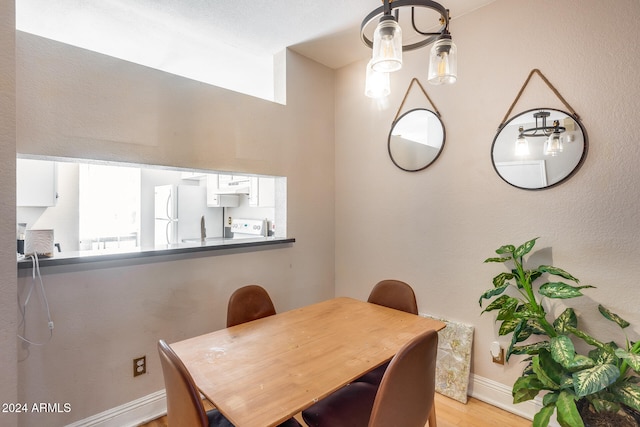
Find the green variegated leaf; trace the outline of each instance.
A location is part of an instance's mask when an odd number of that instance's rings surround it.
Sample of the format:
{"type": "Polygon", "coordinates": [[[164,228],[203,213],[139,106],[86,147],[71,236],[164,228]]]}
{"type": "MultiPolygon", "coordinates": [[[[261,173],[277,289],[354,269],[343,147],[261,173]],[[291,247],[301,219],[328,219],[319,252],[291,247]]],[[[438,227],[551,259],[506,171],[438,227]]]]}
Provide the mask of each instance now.
{"type": "Polygon", "coordinates": [[[500,255],[505,254],[511,254],[515,251],[515,247],[512,245],[506,245],[502,246],[498,249],[495,252],[500,255]]]}
{"type": "Polygon", "coordinates": [[[615,365],[609,364],[602,365],[597,365],[591,368],[578,371],[573,373],[574,386],[577,397],[582,397],[599,392],[616,381],[620,374],[619,370],[615,365]]]}
{"type": "MultiPolygon", "coordinates": [[[[509,285],[505,284],[503,287],[499,288],[495,288],[488,290],[483,294],[481,296],[479,300],[479,304],[481,308],[483,299],[489,299],[497,295],[501,294],[507,289],[509,285]]],[[[499,308],[501,308],[497,306],[489,310],[487,306],[487,309],[483,311],[490,311],[499,308]]],[[[497,301],[501,301],[500,298],[496,300],[495,299],[494,303],[501,304],[503,303],[497,301]]],[[[502,296],[505,297],[507,296],[502,296]]]]}
{"type": "Polygon", "coordinates": [[[511,319],[505,319],[502,323],[500,327],[498,332],[500,336],[503,336],[508,334],[514,331],[516,327],[521,321],[521,320],[513,318],[509,318],[511,319]]]}
{"type": "Polygon", "coordinates": [[[519,301],[514,298],[510,298],[512,299],[507,300],[500,310],[496,319],[497,320],[505,320],[510,319],[514,317],[513,315],[518,305],[519,301]]]}
{"type": "Polygon", "coordinates": [[[536,343],[520,346],[514,346],[511,354],[527,354],[531,355],[538,354],[541,349],[549,349],[549,345],[550,345],[548,341],[541,341],[536,343]]]}
{"type": "Polygon", "coordinates": [[[558,397],[556,402],[557,418],[558,423],[563,427],[584,427],[584,424],[575,404],[575,397],[570,393],[566,391],[562,391],[558,397]]]}
{"type": "Polygon", "coordinates": [[[572,308],[567,308],[553,323],[554,329],[560,334],[567,334],[566,327],[567,325],[576,328],[578,321],[575,312],[572,308]]]}
{"type": "Polygon", "coordinates": [[[579,280],[567,272],[559,268],[551,266],[550,266],[543,265],[539,266],[537,270],[542,273],[550,273],[548,274],[559,276],[564,278],[565,279],[570,280],[576,283],[579,283],[579,280]]]}
{"type": "Polygon", "coordinates": [[[551,355],[553,359],[563,367],[568,368],[571,364],[575,357],[575,348],[572,342],[568,336],[564,335],[560,335],[556,337],[552,337],[550,341],[550,345],[551,355]]]}
{"type": "Polygon", "coordinates": [[[514,317],[522,319],[538,318],[541,317],[537,312],[533,311],[526,306],[524,305],[520,305],[514,313],[514,317]]]}
{"type": "Polygon", "coordinates": [[[535,414],[533,420],[532,427],[548,427],[550,419],[556,408],[554,404],[549,406],[544,406],[539,412],[535,414]]]}
{"type": "Polygon", "coordinates": [[[588,357],[584,356],[585,355],[576,354],[573,360],[569,364],[566,368],[568,371],[573,372],[593,367],[595,364],[593,360],[588,357]]]}
{"type": "Polygon", "coordinates": [[[636,372],[640,372],[640,355],[629,352],[623,349],[615,349],[615,355],[620,358],[626,360],[628,365],[636,372]]]}
{"type": "Polygon", "coordinates": [[[630,382],[625,382],[621,384],[614,386],[611,391],[615,394],[617,400],[622,403],[636,410],[636,411],[640,411],[640,386],[637,385],[630,382]]]}
{"type": "Polygon", "coordinates": [[[565,325],[565,329],[572,334],[580,338],[589,344],[601,348],[608,349],[608,347],[603,343],[599,341],[587,334],[569,325],[565,325]]]}
{"type": "Polygon", "coordinates": [[[609,343],[604,346],[610,346],[610,350],[606,350],[598,347],[590,351],[587,355],[597,364],[606,364],[604,363],[617,364],[617,358],[615,355],[615,351],[618,346],[613,343],[609,343]]]}
{"type": "Polygon", "coordinates": [[[535,238],[527,242],[520,246],[513,252],[513,256],[518,258],[522,257],[528,253],[532,250],[535,244],[535,241],[539,238],[535,238]]]}
{"type": "Polygon", "coordinates": [[[544,395],[542,399],[542,402],[543,406],[548,406],[556,403],[559,395],[559,391],[553,391],[555,392],[550,392],[544,395]]]}
{"type": "Polygon", "coordinates": [[[538,355],[533,357],[533,371],[546,389],[553,390],[558,390],[562,381],[563,371],[561,366],[552,359],[548,351],[542,350],[538,355]]]}
{"type": "Polygon", "coordinates": [[[507,281],[513,279],[514,275],[511,273],[503,272],[493,278],[493,284],[495,288],[498,288],[504,286],[507,281]]]}
{"type": "Polygon", "coordinates": [[[614,413],[620,411],[620,405],[614,402],[607,400],[596,398],[592,398],[588,400],[593,406],[596,412],[600,412],[604,411],[608,412],[612,412],[614,413]]]}
{"type": "Polygon", "coordinates": [[[527,327],[530,331],[531,332],[536,335],[547,335],[547,333],[542,326],[542,325],[538,319],[534,318],[530,319],[528,319],[527,323],[527,327]]]}
{"type": "Polygon", "coordinates": [[[598,305],[598,309],[603,316],[607,319],[614,322],[619,325],[623,329],[631,325],[630,324],[630,323],[620,317],[614,313],[613,313],[601,305],[598,305]]]}
{"type": "Polygon", "coordinates": [[[506,355],[506,361],[508,362],[512,353],[513,349],[513,348],[517,342],[520,342],[524,340],[519,341],[519,337],[523,330],[526,324],[526,320],[520,320],[514,329],[511,342],[507,350],[506,355]]]}
{"type": "Polygon", "coordinates": [[[536,376],[526,376],[522,377],[519,377],[514,384],[512,391],[513,399],[514,397],[513,403],[520,403],[535,398],[539,392],[539,391],[543,389],[543,385],[536,376]]]}
{"type": "Polygon", "coordinates": [[[540,286],[538,292],[542,295],[550,298],[563,299],[578,297],[583,295],[580,291],[580,289],[588,288],[592,288],[593,286],[586,285],[577,287],[569,285],[563,282],[549,282],[540,286]]]}
{"type": "Polygon", "coordinates": [[[499,258],[493,257],[485,260],[484,263],[494,262],[498,262],[500,263],[509,261],[513,258],[499,258]]]}
{"type": "Polygon", "coordinates": [[[543,274],[537,270],[527,270],[525,274],[529,281],[532,283],[543,274]]]}

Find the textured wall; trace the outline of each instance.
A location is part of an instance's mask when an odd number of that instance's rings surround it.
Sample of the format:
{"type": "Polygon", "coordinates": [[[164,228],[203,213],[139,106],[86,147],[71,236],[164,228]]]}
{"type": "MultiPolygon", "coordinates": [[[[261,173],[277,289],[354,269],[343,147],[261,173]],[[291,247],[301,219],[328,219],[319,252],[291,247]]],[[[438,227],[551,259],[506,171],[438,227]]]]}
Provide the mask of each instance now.
{"type": "MultiPolygon", "coordinates": [[[[16,233],[15,210],[15,140],[16,136],[15,115],[15,51],[14,47],[15,11],[14,1],[4,0],[0,2],[0,199],[2,203],[0,207],[0,258],[0,289],[0,373],[0,403],[17,401],[16,342],[16,286],[15,243],[16,233]]],[[[14,414],[0,413],[0,425],[7,426],[17,425],[17,419],[14,414]]]]}
{"type": "MultiPolygon", "coordinates": [[[[19,350],[19,398],[26,401],[71,403],[71,413],[24,416],[21,426],[60,425],[91,416],[164,388],[156,347],[159,337],[171,342],[225,326],[227,298],[235,288],[250,283],[261,283],[270,293],[279,312],[333,296],[334,231],[334,179],[333,72],[296,54],[287,52],[287,106],[275,104],[18,32],[18,152],[25,153],[272,174],[288,177],[288,234],[297,239],[293,245],[253,251],[237,250],[215,255],[170,256],[129,262],[107,262],[71,267],[51,267],[42,270],[55,326],[53,340],[45,346],[19,350]],[[132,378],[132,358],[147,354],[148,375],[132,378]]],[[[34,338],[38,338],[38,325],[47,325],[35,301],[29,320],[34,338]]],[[[22,290],[31,281],[26,272],[21,271],[17,282],[22,290]]]]}
{"type": "MultiPolygon", "coordinates": [[[[365,61],[340,69],[336,77],[336,118],[336,145],[336,293],[365,299],[373,284],[383,278],[399,278],[414,285],[421,311],[476,326],[472,371],[476,374],[510,386],[523,368],[517,361],[503,367],[491,363],[488,344],[498,337],[493,314],[480,315],[478,300],[483,291],[492,287],[491,279],[504,268],[498,264],[482,264],[503,243],[519,244],[538,236],[538,262],[560,266],[597,289],[586,290],[587,297],[575,301],[586,325],[602,338],[624,338],[615,331],[596,326],[589,319],[600,302],[633,323],[630,338],[636,340],[640,331],[640,301],[636,287],[640,271],[638,241],[640,202],[637,189],[640,184],[640,147],[634,127],[638,120],[638,88],[640,84],[640,34],[637,29],[640,4],[637,0],[616,1],[614,7],[596,0],[550,1],[499,0],[468,15],[452,19],[451,31],[458,48],[459,82],[449,87],[431,87],[427,82],[428,51],[407,53],[403,70],[392,76],[392,94],[386,105],[379,105],[363,96],[365,61]],[[490,148],[497,128],[532,68],[539,68],[583,119],[591,144],[585,164],[573,178],[557,187],[542,191],[524,191],[509,186],[492,170],[490,148]],[[412,77],[418,77],[441,113],[448,137],[442,155],[432,166],[418,173],[406,173],[395,167],[387,156],[386,139],[393,119],[412,77]]],[[[565,108],[536,76],[525,92],[514,112],[540,107],[565,108]]],[[[420,91],[413,89],[404,109],[430,106],[420,91]]]]}

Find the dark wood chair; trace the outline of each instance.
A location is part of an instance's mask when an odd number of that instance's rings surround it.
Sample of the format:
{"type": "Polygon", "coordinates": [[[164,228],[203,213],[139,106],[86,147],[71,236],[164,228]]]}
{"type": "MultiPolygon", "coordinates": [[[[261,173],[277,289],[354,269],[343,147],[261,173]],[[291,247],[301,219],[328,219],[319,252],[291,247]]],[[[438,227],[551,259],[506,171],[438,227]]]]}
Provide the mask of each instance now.
{"type": "Polygon", "coordinates": [[[257,285],[248,285],[238,289],[231,295],[228,303],[227,316],[227,327],[233,326],[250,321],[255,320],[276,314],[276,310],[268,293],[265,289],[257,285]]]}
{"type": "MultiPolygon", "coordinates": [[[[176,354],[164,340],[159,340],[158,349],[162,367],[166,391],[168,425],[172,427],[233,427],[235,426],[216,409],[205,411],[200,394],[189,372],[176,354]]],[[[278,427],[301,427],[296,419],[292,418],[282,423],[278,427]]]]}
{"type": "Polygon", "coordinates": [[[433,427],[431,417],[434,399],[435,385],[435,374],[438,334],[431,330],[421,334],[402,347],[390,362],[379,386],[361,382],[348,385],[303,411],[302,416],[308,427],[424,427],[427,422],[433,427]]]}

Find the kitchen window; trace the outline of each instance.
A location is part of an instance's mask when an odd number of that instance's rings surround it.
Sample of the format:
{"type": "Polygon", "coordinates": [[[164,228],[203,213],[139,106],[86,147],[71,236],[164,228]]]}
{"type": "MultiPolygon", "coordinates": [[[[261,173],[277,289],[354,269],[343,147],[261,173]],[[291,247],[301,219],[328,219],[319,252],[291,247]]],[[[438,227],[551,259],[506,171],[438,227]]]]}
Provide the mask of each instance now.
{"type": "Polygon", "coordinates": [[[97,164],[79,164],[79,224],[80,250],[88,250],[122,248],[134,248],[139,246],[140,226],[140,185],[141,177],[140,168],[97,164]]]}

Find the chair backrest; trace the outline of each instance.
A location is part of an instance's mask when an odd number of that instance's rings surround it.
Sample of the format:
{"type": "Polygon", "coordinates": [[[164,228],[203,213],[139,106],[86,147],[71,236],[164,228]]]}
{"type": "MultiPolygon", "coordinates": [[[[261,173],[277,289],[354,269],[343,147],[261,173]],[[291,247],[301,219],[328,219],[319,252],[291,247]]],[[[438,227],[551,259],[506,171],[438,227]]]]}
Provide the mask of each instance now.
{"type": "Polygon", "coordinates": [[[418,315],[418,309],[415,294],[411,286],[404,282],[397,280],[390,279],[381,281],[375,285],[370,294],[368,302],[380,305],[418,315]]]}
{"type": "Polygon", "coordinates": [[[190,374],[182,362],[176,354],[164,340],[159,340],[158,347],[164,379],[166,391],[167,409],[167,418],[168,424],[172,427],[204,427],[209,425],[208,419],[201,400],[200,394],[190,374]]]}
{"type": "Polygon", "coordinates": [[[227,314],[227,327],[233,326],[250,321],[276,314],[276,310],[268,293],[265,289],[257,285],[248,285],[234,291],[229,300],[227,314]]]}
{"type": "Polygon", "coordinates": [[[436,365],[438,336],[436,331],[430,330],[418,336],[401,348],[391,361],[386,370],[377,392],[369,421],[369,427],[388,427],[392,426],[411,427],[424,427],[427,422],[433,405],[435,388],[435,369],[436,365]]]}

